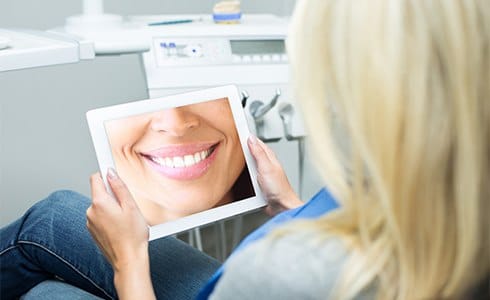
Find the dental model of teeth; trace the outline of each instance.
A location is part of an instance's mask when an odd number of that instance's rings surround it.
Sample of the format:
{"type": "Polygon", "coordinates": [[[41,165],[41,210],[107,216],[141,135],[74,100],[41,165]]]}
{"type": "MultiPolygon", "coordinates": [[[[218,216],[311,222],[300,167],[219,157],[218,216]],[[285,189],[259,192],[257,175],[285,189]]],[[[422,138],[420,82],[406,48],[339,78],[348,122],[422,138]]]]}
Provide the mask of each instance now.
{"type": "Polygon", "coordinates": [[[197,152],[193,154],[183,156],[167,157],[150,157],[151,160],[159,165],[166,167],[174,168],[178,168],[189,167],[196,164],[205,159],[212,153],[213,149],[208,149],[203,151],[197,152]]]}

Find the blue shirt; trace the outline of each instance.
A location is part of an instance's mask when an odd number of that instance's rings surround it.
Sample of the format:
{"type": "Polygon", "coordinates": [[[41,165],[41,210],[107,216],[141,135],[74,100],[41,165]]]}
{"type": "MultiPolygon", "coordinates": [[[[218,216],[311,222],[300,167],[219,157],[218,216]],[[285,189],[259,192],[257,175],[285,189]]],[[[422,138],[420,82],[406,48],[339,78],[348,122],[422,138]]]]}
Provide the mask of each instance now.
{"type": "MultiPolygon", "coordinates": [[[[261,226],[246,237],[235,249],[232,254],[233,255],[244,249],[245,247],[262,238],[274,229],[283,224],[294,219],[311,219],[316,218],[338,207],[338,205],[330,193],[324,188],[323,188],[309,201],[303,205],[297,208],[283,212],[279,214],[261,226]]],[[[198,300],[207,299],[214,289],[218,281],[223,273],[226,266],[226,261],[216,272],[201,290],[197,297],[198,300]]]]}

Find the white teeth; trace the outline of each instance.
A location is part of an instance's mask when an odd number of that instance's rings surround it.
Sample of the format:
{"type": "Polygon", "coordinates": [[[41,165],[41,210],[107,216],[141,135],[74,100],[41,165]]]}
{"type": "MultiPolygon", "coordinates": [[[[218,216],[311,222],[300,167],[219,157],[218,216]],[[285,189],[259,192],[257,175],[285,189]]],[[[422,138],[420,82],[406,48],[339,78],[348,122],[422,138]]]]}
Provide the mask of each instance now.
{"type": "Polygon", "coordinates": [[[166,157],[165,160],[165,164],[161,164],[167,166],[167,167],[171,167],[173,168],[174,166],[173,161],[174,160],[168,157],[166,157]]]}
{"type": "Polygon", "coordinates": [[[205,159],[213,152],[209,149],[203,151],[197,152],[193,154],[186,155],[182,157],[178,156],[172,157],[151,157],[152,161],[162,166],[173,168],[189,167],[196,164],[205,159]]]}
{"type": "Polygon", "coordinates": [[[191,166],[195,164],[194,157],[193,155],[188,155],[184,156],[184,163],[186,167],[191,166]]]}
{"type": "Polygon", "coordinates": [[[183,166],[185,166],[184,161],[182,157],[173,157],[173,163],[175,168],[185,167],[183,166]]]}
{"type": "Polygon", "coordinates": [[[152,157],[152,160],[155,162],[159,164],[163,164],[164,162],[165,161],[161,158],[157,157],[152,157]]]}

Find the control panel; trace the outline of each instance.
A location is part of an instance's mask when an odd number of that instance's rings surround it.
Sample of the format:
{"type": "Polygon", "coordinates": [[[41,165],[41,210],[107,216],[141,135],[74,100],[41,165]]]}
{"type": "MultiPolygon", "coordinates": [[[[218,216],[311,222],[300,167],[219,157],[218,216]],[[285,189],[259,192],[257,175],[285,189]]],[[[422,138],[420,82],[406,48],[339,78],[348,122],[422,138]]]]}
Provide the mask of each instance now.
{"type": "Polygon", "coordinates": [[[155,57],[158,67],[181,66],[212,65],[216,65],[225,64],[229,65],[252,64],[282,64],[286,63],[288,59],[286,53],[284,39],[262,39],[258,40],[250,39],[201,38],[161,38],[157,37],[153,39],[153,46],[155,57]]]}

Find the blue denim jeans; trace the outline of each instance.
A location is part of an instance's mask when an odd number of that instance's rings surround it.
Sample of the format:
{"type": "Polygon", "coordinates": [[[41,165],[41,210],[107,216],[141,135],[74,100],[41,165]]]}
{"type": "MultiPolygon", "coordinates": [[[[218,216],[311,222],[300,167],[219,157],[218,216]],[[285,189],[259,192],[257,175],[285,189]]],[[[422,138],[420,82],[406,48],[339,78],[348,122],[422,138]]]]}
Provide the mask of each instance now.
{"type": "MultiPolygon", "coordinates": [[[[90,199],[71,191],[57,191],[33,206],[20,219],[0,230],[0,299],[16,299],[41,282],[56,278],[100,297],[108,299],[117,298],[113,280],[113,269],[94,242],[86,227],[86,210],[90,204],[90,199]]],[[[176,238],[168,237],[150,242],[149,247],[151,273],[154,289],[159,299],[192,299],[220,265],[217,261],[176,238]]]]}

